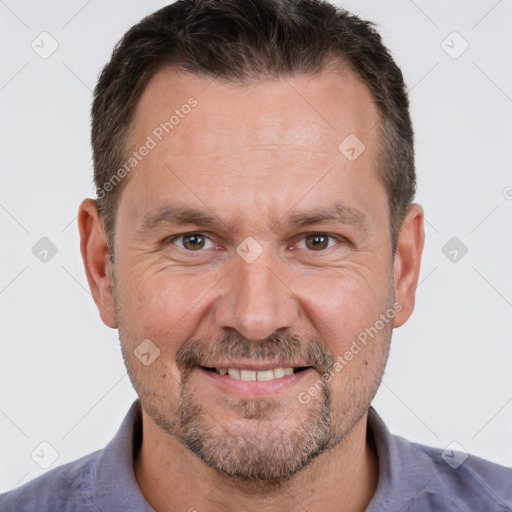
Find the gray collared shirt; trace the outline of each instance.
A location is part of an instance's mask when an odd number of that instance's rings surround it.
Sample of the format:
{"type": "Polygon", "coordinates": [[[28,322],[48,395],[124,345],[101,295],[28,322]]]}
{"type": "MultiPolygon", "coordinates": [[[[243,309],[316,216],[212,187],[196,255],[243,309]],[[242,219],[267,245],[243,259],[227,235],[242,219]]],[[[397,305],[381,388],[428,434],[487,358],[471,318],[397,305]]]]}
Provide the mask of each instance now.
{"type": "MultiPolygon", "coordinates": [[[[379,481],[377,490],[366,512],[425,512],[429,511],[488,512],[512,512],[512,470],[471,455],[458,465],[466,455],[454,452],[443,454],[442,450],[421,445],[391,434],[375,410],[370,406],[368,418],[368,427],[373,434],[379,461],[379,481]]],[[[149,512],[153,510],[147,502],[139,489],[134,474],[133,466],[134,454],[140,447],[142,432],[140,404],[137,399],[131,407],[115,437],[105,448],[75,461],[56,468],[12,491],[0,496],[0,512],[48,512],[81,511],[108,512],[149,512]]],[[[200,503],[191,503],[189,507],[201,510],[200,503]]]]}

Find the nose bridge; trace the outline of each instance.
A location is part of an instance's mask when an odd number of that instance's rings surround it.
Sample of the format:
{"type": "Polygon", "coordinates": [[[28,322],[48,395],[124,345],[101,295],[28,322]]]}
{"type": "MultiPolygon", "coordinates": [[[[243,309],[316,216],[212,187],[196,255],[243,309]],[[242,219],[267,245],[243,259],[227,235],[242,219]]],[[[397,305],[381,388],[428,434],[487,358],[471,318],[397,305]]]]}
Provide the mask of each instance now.
{"type": "Polygon", "coordinates": [[[281,280],[278,276],[278,269],[268,248],[255,261],[249,262],[238,256],[232,271],[226,277],[227,281],[222,294],[217,299],[215,311],[216,321],[220,328],[234,328],[248,339],[257,340],[266,338],[278,329],[291,327],[297,316],[297,303],[293,293],[281,280]]]}

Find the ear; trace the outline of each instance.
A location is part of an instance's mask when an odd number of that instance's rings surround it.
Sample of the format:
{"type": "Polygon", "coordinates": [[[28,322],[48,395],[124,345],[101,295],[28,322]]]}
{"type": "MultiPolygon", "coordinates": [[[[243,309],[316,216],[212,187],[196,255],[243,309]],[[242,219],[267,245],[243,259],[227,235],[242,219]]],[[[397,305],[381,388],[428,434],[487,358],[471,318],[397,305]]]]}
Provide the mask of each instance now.
{"type": "Polygon", "coordinates": [[[99,310],[102,321],[109,327],[117,328],[114,305],[113,294],[112,269],[109,259],[108,248],[101,219],[97,209],[96,202],[92,199],[86,199],[79,205],[78,221],[81,243],[81,253],[90,289],[95,302],[99,310]]]}
{"type": "Polygon", "coordinates": [[[395,317],[394,327],[398,327],[404,324],[413,312],[415,303],[415,294],[419,276],[421,259],[424,243],[424,215],[423,208],[417,204],[412,204],[408,209],[400,231],[394,261],[394,279],[395,299],[402,307],[395,317]]]}

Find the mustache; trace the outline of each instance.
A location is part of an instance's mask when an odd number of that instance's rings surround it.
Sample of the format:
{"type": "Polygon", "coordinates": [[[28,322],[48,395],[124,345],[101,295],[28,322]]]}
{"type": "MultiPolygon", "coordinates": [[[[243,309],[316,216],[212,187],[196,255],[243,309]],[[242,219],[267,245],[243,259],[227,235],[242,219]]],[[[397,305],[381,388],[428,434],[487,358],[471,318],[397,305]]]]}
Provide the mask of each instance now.
{"type": "Polygon", "coordinates": [[[323,373],[327,372],[334,364],[333,356],[319,339],[312,339],[306,342],[291,334],[276,332],[262,340],[250,340],[240,335],[236,332],[231,332],[224,335],[218,335],[213,338],[206,339],[198,337],[191,337],[186,340],[177,352],[176,361],[178,368],[185,373],[198,366],[213,366],[222,359],[231,358],[240,358],[258,361],[262,360],[300,362],[305,366],[313,366],[323,373]]]}

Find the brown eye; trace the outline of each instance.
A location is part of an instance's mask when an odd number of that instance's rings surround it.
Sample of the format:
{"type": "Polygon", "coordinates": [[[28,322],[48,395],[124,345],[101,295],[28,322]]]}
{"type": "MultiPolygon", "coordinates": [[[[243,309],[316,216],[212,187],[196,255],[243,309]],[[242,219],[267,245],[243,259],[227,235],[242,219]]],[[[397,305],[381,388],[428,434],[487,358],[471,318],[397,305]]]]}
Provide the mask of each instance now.
{"type": "Polygon", "coordinates": [[[324,234],[312,234],[305,237],[305,243],[307,248],[313,250],[321,250],[326,249],[329,245],[329,236],[324,234]]]}
{"type": "Polygon", "coordinates": [[[200,233],[188,233],[174,236],[168,239],[168,243],[175,244],[179,246],[188,251],[197,251],[214,247],[214,245],[207,235],[200,233]],[[208,246],[205,244],[211,244],[208,246]]]}
{"type": "Polygon", "coordinates": [[[183,235],[183,245],[186,249],[190,250],[194,250],[203,249],[205,242],[205,236],[198,234],[183,235]]]}

